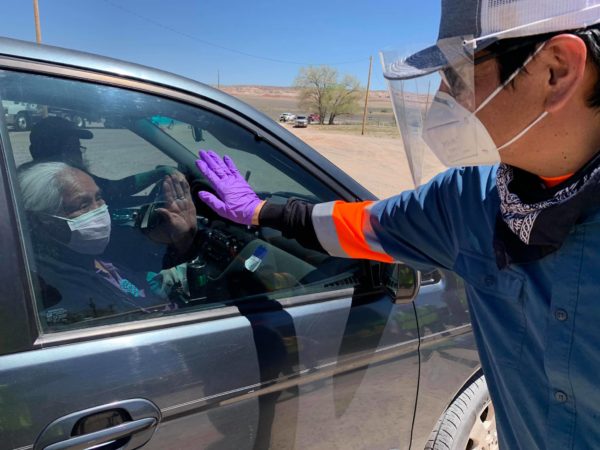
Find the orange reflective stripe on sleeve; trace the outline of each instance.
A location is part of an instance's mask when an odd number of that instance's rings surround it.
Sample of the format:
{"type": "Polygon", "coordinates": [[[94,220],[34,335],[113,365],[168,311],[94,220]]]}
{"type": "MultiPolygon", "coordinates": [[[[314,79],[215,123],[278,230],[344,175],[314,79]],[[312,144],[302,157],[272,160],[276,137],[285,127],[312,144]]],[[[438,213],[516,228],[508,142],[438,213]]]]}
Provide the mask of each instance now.
{"type": "Polygon", "coordinates": [[[340,245],[350,257],[360,259],[367,259],[385,262],[391,262],[394,260],[390,256],[384,253],[375,251],[369,244],[365,231],[371,228],[369,221],[369,213],[367,207],[374,203],[371,201],[356,203],[336,202],[333,209],[333,220],[340,245]]]}

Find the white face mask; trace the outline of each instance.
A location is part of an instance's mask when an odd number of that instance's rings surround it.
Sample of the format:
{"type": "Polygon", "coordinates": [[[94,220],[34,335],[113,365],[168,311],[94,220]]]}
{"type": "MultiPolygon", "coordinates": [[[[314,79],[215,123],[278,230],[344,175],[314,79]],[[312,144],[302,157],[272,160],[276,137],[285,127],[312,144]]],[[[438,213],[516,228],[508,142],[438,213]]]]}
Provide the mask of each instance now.
{"type": "Polygon", "coordinates": [[[449,94],[438,91],[425,119],[422,137],[441,162],[450,167],[484,165],[500,163],[500,151],[522,138],[525,134],[547,116],[548,112],[546,110],[522,131],[509,141],[498,148],[485,126],[475,115],[480,111],[498,95],[520,72],[533,58],[541,50],[542,45],[531,57],[500,86],[487,97],[473,113],[461,105],[449,94]]]}
{"type": "Polygon", "coordinates": [[[56,217],[65,221],[69,227],[70,231],[70,241],[65,245],[72,250],[79,253],[91,255],[97,255],[103,253],[110,240],[111,224],[111,220],[107,205],[104,205],[96,209],[86,213],[73,219],[69,219],[56,217]]]}
{"type": "Polygon", "coordinates": [[[499,161],[499,152],[488,131],[475,114],[463,107],[449,94],[442,92],[438,92],[427,114],[424,125],[422,138],[443,164],[449,167],[494,164],[499,161]]]}

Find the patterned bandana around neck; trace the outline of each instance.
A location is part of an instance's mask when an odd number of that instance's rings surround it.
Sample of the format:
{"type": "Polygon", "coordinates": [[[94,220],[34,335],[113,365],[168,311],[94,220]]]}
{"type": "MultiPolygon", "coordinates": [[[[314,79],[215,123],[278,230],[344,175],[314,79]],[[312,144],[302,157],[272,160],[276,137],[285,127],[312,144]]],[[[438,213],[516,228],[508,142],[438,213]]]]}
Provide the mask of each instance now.
{"type": "Polygon", "coordinates": [[[501,203],[495,227],[494,246],[497,265],[502,269],[513,263],[523,263],[537,260],[559,249],[570,232],[584,213],[600,206],[600,152],[574,175],[562,183],[552,188],[546,188],[537,176],[501,163],[498,169],[496,182],[501,203]]]}

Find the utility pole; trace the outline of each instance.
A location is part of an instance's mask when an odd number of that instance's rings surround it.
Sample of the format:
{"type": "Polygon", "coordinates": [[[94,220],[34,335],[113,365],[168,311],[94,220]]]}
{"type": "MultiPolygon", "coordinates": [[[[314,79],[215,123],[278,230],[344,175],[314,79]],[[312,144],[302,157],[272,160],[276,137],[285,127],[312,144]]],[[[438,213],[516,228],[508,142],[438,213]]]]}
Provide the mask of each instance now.
{"type": "MultiPolygon", "coordinates": [[[[34,14],[35,25],[36,33],[36,41],[39,45],[42,42],[40,22],[38,0],[33,0],[34,14]]],[[[41,113],[43,118],[48,117],[48,107],[44,105],[45,106],[41,106],[41,113]]]]}
{"type": "Polygon", "coordinates": [[[368,101],[370,86],[372,67],[372,56],[370,56],[370,62],[369,69],[368,80],[365,98],[365,104],[363,117],[362,130],[361,135],[364,135],[367,115],[368,109],[368,101]]]}
{"type": "Polygon", "coordinates": [[[39,13],[39,9],[38,0],[33,0],[34,14],[35,23],[36,35],[36,41],[39,45],[42,41],[40,23],[39,13]]]}

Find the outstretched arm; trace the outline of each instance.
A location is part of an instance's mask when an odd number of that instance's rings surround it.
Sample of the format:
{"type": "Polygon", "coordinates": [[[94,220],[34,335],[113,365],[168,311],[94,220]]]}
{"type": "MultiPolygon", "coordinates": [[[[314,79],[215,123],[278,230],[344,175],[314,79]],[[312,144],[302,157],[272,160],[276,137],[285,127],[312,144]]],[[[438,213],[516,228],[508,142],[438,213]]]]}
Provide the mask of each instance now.
{"type": "Polygon", "coordinates": [[[167,166],[160,166],[155,169],[133,175],[117,180],[113,180],[99,179],[99,177],[95,177],[96,180],[100,180],[104,197],[111,199],[116,199],[133,195],[141,191],[155,183],[161,180],[166,176],[178,172],[175,168],[167,166]]]}
{"type": "Polygon", "coordinates": [[[390,257],[383,252],[372,249],[362,230],[365,221],[366,207],[371,203],[353,203],[339,202],[314,205],[298,199],[290,198],[285,205],[275,204],[260,199],[241,175],[229,156],[222,157],[211,151],[200,151],[200,158],[195,164],[212,185],[217,195],[202,191],[197,195],[218,214],[237,223],[249,225],[262,225],[281,230],[284,237],[295,239],[306,247],[327,252],[334,256],[374,259],[384,261],[391,261],[390,257]]]}

